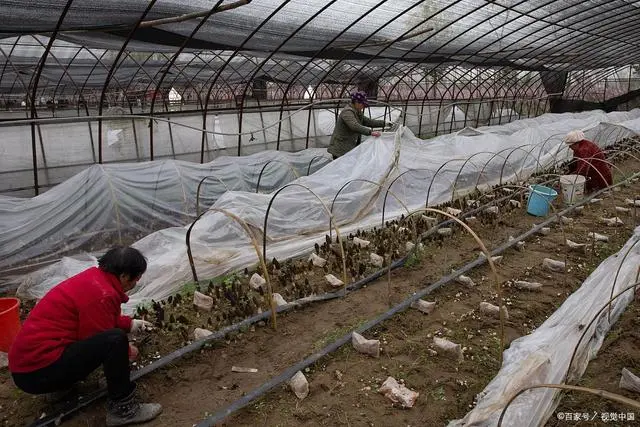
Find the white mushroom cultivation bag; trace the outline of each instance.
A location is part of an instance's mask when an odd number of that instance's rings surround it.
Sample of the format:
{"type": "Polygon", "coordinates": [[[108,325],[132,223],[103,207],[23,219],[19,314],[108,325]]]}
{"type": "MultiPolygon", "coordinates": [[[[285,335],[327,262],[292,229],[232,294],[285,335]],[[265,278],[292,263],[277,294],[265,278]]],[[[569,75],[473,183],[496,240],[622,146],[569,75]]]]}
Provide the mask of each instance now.
{"type": "MultiPolygon", "coordinates": [[[[449,427],[478,426],[495,426],[506,403],[521,389],[538,384],[559,384],[564,382],[571,358],[580,337],[595,315],[609,300],[616,273],[621,269],[615,284],[614,295],[634,284],[638,266],[640,262],[640,245],[633,246],[640,238],[640,226],[631,238],[618,253],[611,256],[601,263],[576,292],[569,296],[559,309],[531,334],[514,340],[503,355],[503,363],[500,371],[478,396],[477,405],[462,419],[449,422],[449,427]],[[631,249],[623,263],[621,258],[631,249]]],[[[610,322],[608,318],[608,310],[604,310],[589,328],[580,344],[570,371],[569,383],[573,383],[584,373],[590,360],[595,357],[608,331],[635,296],[632,288],[613,301],[610,322]]],[[[544,425],[559,403],[556,398],[559,390],[542,388],[527,391],[514,400],[506,412],[503,426],[534,427],[544,425]]]]}
{"type": "MultiPolygon", "coordinates": [[[[540,169],[568,160],[570,152],[562,140],[567,132],[576,128],[587,129],[601,125],[610,116],[600,111],[572,114],[549,114],[503,126],[484,128],[470,134],[466,132],[447,134],[428,140],[418,139],[407,127],[401,127],[395,132],[384,132],[381,137],[366,137],[359,146],[310,175],[301,177],[292,182],[301,186],[290,186],[280,192],[273,201],[269,212],[266,231],[264,225],[267,208],[275,194],[257,193],[253,190],[228,191],[221,195],[211,207],[229,211],[242,219],[261,237],[263,233],[267,236],[267,259],[309,255],[315,243],[323,244],[330,218],[318,198],[327,206],[333,206],[333,222],[343,234],[380,225],[386,188],[393,182],[393,193],[400,201],[391,196],[386,199],[385,219],[392,219],[406,213],[405,206],[412,210],[424,207],[427,196],[425,188],[429,187],[428,204],[434,205],[450,200],[455,185],[458,195],[471,190],[480,182],[481,191],[492,185],[521,179],[540,169]],[[480,169],[465,160],[473,154],[475,165],[485,165],[480,169]],[[397,178],[409,169],[415,171],[397,178]]],[[[165,298],[193,279],[185,243],[188,226],[167,228],[150,234],[133,244],[148,258],[148,269],[130,295],[131,299],[124,309],[130,313],[138,303],[165,298]]],[[[255,250],[241,225],[219,212],[210,211],[204,214],[192,229],[190,241],[195,267],[199,278],[211,278],[253,265],[257,262],[255,250]]],[[[52,266],[46,287],[41,281],[25,279],[19,292],[26,297],[41,297],[50,286],[69,277],[52,266]]],[[[634,110],[623,117],[631,120],[608,125],[613,129],[627,129],[628,134],[640,129],[640,110],[634,110]]],[[[601,145],[611,144],[621,135],[620,131],[598,133],[596,142],[601,145]]]]}

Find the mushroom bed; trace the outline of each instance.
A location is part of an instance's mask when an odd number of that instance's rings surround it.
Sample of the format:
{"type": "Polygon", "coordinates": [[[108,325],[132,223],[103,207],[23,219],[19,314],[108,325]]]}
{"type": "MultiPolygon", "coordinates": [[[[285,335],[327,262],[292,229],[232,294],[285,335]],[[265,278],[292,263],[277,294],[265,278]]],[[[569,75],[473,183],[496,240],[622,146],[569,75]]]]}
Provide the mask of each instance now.
{"type": "MultiPolygon", "coordinates": [[[[498,372],[500,350],[499,299],[489,266],[483,265],[425,297],[427,305],[417,305],[363,333],[364,339],[379,340],[378,357],[361,354],[348,344],[303,371],[309,388],[301,401],[286,383],[226,419],[227,425],[441,425],[464,416],[474,405],[476,396],[498,372]],[[398,381],[394,390],[407,389],[416,393],[412,409],[404,409],[401,398],[396,403],[378,391],[390,376],[398,381]],[[459,345],[453,352],[443,351],[443,340],[459,345]]],[[[221,409],[299,361],[463,265],[478,258],[479,244],[458,225],[447,225],[450,231],[433,232],[432,226],[448,218],[430,213],[387,221],[385,226],[344,236],[344,264],[349,284],[369,275],[408,254],[404,267],[390,272],[346,296],[301,307],[278,316],[276,331],[262,321],[225,336],[139,380],[144,397],[162,403],[166,410],[154,425],[190,425],[221,409]],[[414,250],[415,235],[428,235],[414,250]]],[[[621,249],[638,222],[633,201],[640,198],[640,184],[633,183],[613,190],[553,224],[546,230],[505,251],[496,261],[504,299],[505,345],[537,328],[579,286],[602,260],[621,249]],[[593,232],[607,236],[607,241],[595,241],[593,232]],[[618,217],[622,222],[608,224],[604,219],[618,217]],[[558,269],[550,260],[565,263],[565,268],[558,269]]],[[[180,293],[137,309],[136,316],[154,322],[156,329],[135,340],[142,354],[132,369],[138,369],[195,340],[194,332],[205,335],[270,308],[264,284],[253,274],[261,274],[257,266],[216,279],[186,284],[180,293]],[[201,309],[193,305],[196,291],[201,309]]],[[[328,275],[344,282],[342,255],[335,235],[311,249],[311,255],[300,259],[272,260],[267,264],[271,283],[281,302],[344,289],[331,284],[328,275]]],[[[526,201],[508,189],[497,189],[492,193],[473,195],[438,208],[468,211],[475,205],[492,204],[493,210],[482,209],[467,222],[490,251],[544,220],[526,214],[526,201]]],[[[22,425],[54,410],[41,397],[31,397],[15,389],[6,370],[0,371],[0,421],[7,425],[22,425]]],[[[66,422],[70,426],[102,425],[104,412],[101,404],[93,404],[66,422]]],[[[616,163],[627,176],[640,170],[640,161],[628,159],[616,163]]],[[[83,383],[84,390],[96,389],[97,376],[83,383]]],[[[554,201],[553,210],[561,208],[561,196],[554,201]]]]}

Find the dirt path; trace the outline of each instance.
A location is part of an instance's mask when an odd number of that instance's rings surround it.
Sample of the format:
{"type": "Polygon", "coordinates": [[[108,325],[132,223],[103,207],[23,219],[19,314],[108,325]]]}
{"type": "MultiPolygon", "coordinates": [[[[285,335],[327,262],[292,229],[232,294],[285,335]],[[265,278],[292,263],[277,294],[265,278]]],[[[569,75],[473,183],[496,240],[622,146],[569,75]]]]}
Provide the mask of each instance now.
{"type": "MultiPolygon", "coordinates": [[[[474,396],[483,389],[499,368],[498,320],[478,315],[478,305],[482,300],[497,304],[495,290],[487,267],[479,267],[470,274],[477,286],[472,289],[456,283],[448,284],[425,299],[438,302],[436,311],[428,316],[413,310],[405,311],[364,335],[383,340],[383,354],[378,360],[355,353],[348,345],[323,360],[305,372],[312,388],[309,397],[300,403],[286,387],[279,388],[228,419],[225,425],[241,426],[358,425],[443,425],[449,420],[462,417],[474,403],[474,396]],[[388,375],[405,381],[408,387],[420,392],[416,406],[410,410],[397,409],[375,392],[388,375]],[[459,364],[429,351],[434,336],[443,336],[466,347],[464,361],[459,364]]],[[[189,426],[246,393],[365,321],[372,318],[465,263],[474,260],[478,254],[477,244],[467,233],[456,232],[452,239],[426,244],[426,255],[415,265],[392,272],[390,287],[385,277],[344,298],[310,306],[281,316],[277,333],[263,326],[234,335],[149,376],[139,382],[144,395],[163,404],[165,412],[152,426],[189,426]],[[256,374],[231,373],[233,365],[259,368],[256,374]]],[[[624,217],[625,225],[617,228],[605,227],[597,218],[614,216],[614,205],[624,206],[624,198],[634,198],[640,187],[636,184],[585,208],[582,215],[574,215],[575,222],[564,227],[567,238],[579,242],[587,242],[587,233],[594,230],[610,236],[610,241],[584,253],[566,252],[560,227],[556,225],[551,234],[527,240],[525,252],[508,249],[499,268],[509,314],[506,329],[507,342],[528,333],[547,318],[605,257],[619,249],[630,236],[634,226],[631,216],[624,217]],[[564,260],[566,255],[569,269],[563,274],[545,272],[540,265],[544,257],[564,260]],[[511,288],[508,281],[516,279],[540,282],[545,285],[540,292],[527,292],[511,288]]],[[[45,407],[41,398],[28,396],[15,389],[5,371],[0,373],[0,419],[6,425],[24,425],[42,412],[45,407]]],[[[501,215],[499,220],[475,225],[474,229],[490,249],[529,229],[542,220],[529,216],[522,207],[501,215]]],[[[64,424],[71,426],[103,426],[103,404],[95,404],[64,424]]],[[[638,170],[639,165],[627,161],[624,170],[638,170]]]]}

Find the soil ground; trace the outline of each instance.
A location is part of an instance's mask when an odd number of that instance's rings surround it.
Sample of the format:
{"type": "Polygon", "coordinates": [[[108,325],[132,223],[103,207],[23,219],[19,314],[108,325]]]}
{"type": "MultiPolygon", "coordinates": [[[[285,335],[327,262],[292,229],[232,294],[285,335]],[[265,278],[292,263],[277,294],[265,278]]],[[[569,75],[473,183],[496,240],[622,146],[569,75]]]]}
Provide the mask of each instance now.
{"type": "MultiPolygon", "coordinates": [[[[640,336],[638,330],[640,323],[640,302],[637,298],[626,310],[609,333],[595,359],[591,361],[583,377],[576,385],[603,390],[622,395],[638,401],[638,393],[619,388],[622,368],[626,368],[636,375],[640,375],[640,336]]],[[[564,395],[560,404],[545,426],[556,427],[571,425],[590,426],[617,426],[640,425],[640,410],[628,407],[593,395],[573,392],[564,395]],[[587,421],[582,415],[578,421],[567,421],[567,413],[590,414],[587,421]],[[631,420],[628,414],[633,414],[631,420]]]]}
{"type": "MultiPolygon", "coordinates": [[[[310,384],[310,395],[299,402],[284,384],[225,420],[224,426],[298,426],[302,425],[389,426],[437,426],[462,417],[473,406],[475,397],[499,370],[499,320],[479,313],[478,306],[483,301],[498,304],[495,284],[487,266],[481,266],[469,273],[477,286],[470,288],[458,283],[447,284],[424,299],[437,302],[437,309],[428,316],[411,308],[363,334],[368,338],[381,339],[383,350],[381,357],[376,359],[363,356],[347,345],[319,361],[305,372],[310,384]],[[415,406],[407,411],[396,407],[375,391],[389,375],[420,393],[415,406]],[[465,347],[465,359],[460,363],[431,352],[433,336],[442,336],[465,347]]],[[[478,256],[478,244],[466,233],[458,231],[448,240],[428,242],[422,257],[391,273],[390,280],[384,277],[345,297],[309,306],[280,316],[277,332],[265,327],[253,328],[226,338],[142,379],[138,384],[145,398],[163,404],[165,411],[151,426],[190,426],[227,405],[299,361],[392,306],[478,256]],[[255,367],[259,372],[251,374],[231,372],[231,366],[255,367]]],[[[550,235],[528,238],[524,252],[509,249],[497,269],[509,314],[505,327],[506,343],[530,332],[552,314],[602,260],[619,249],[629,238],[636,224],[635,216],[623,216],[624,227],[606,227],[598,218],[616,216],[615,206],[623,206],[626,198],[639,198],[640,184],[635,184],[612,193],[599,203],[588,205],[581,214],[571,214],[575,222],[561,227],[556,223],[550,235]],[[609,235],[609,243],[588,244],[586,253],[569,251],[564,244],[565,237],[577,242],[588,242],[587,233],[593,231],[609,235]],[[547,257],[568,262],[566,273],[549,273],[542,268],[542,260],[547,257]],[[523,291],[510,286],[513,279],[544,283],[540,292],[523,291]]],[[[7,425],[24,425],[50,410],[42,398],[27,395],[16,389],[5,370],[0,373],[0,421],[7,425]]],[[[524,207],[503,213],[496,219],[472,225],[489,250],[530,229],[540,219],[527,215],[524,207]]],[[[71,426],[104,426],[104,404],[93,404],[63,424],[71,426]]],[[[639,355],[630,335],[631,342],[621,350],[630,369],[636,368],[629,362],[639,355]]],[[[617,381],[620,370],[606,363],[601,366],[602,377],[594,377],[594,381],[601,381],[606,370],[617,381]]],[[[621,165],[624,171],[639,171],[640,163],[628,161],[621,165]]],[[[612,345],[604,345],[603,355],[625,342],[620,338],[612,345]]]]}

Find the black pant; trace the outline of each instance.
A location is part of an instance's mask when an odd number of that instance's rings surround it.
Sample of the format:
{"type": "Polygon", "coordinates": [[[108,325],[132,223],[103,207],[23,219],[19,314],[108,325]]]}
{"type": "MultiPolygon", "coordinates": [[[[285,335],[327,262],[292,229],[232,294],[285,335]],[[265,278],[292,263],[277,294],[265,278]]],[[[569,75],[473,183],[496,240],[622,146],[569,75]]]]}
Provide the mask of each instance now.
{"type": "Polygon", "coordinates": [[[48,366],[29,373],[12,373],[14,383],[25,392],[32,394],[42,394],[56,392],[70,387],[77,382],[84,379],[102,364],[107,382],[109,399],[118,400],[130,395],[134,388],[129,376],[128,339],[126,333],[120,329],[113,329],[98,334],[87,339],[70,344],[64,351],[58,360],[48,366]]]}

